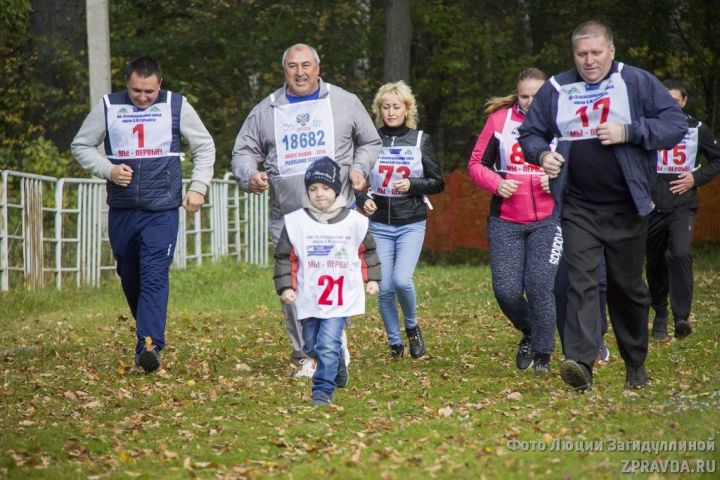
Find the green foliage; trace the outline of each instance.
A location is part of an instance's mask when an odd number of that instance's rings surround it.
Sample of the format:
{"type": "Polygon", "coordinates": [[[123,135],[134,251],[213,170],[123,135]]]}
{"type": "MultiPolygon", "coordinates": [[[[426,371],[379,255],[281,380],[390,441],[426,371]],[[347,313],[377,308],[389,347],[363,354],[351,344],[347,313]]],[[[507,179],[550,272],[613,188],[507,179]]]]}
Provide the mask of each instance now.
{"type": "MultiPolygon", "coordinates": [[[[242,2],[238,5],[234,2],[172,1],[159,4],[124,0],[111,3],[113,68],[119,73],[127,60],[140,55],[150,55],[160,61],[164,71],[164,87],[184,94],[192,102],[215,139],[218,155],[217,173],[229,169],[231,150],[239,128],[252,107],[284,82],[281,60],[283,50],[294,43],[304,42],[316,47],[321,57],[321,75],[327,81],[338,84],[362,97],[368,90],[370,83],[359,63],[367,52],[369,14],[352,1],[325,2],[321,1],[286,3],[263,0],[242,2]]],[[[124,88],[120,73],[113,75],[115,88],[124,88]]]]}
{"type": "MultiPolygon", "coordinates": [[[[616,58],[648,70],[663,78],[672,76],[684,81],[690,93],[689,111],[717,131],[720,102],[720,30],[716,29],[720,12],[714,3],[700,0],[575,1],[555,0],[456,0],[420,0],[412,3],[413,35],[410,82],[419,100],[420,127],[431,135],[445,171],[464,169],[469,153],[484,122],[483,105],[488,98],[513,92],[518,71],[534,65],[552,74],[571,68],[570,35],[575,25],[594,17],[608,22],[615,31],[616,58]]],[[[110,3],[113,90],[124,89],[124,64],[140,54],[157,58],[165,70],[164,86],[188,96],[216,141],[219,175],[228,170],[235,137],[250,108],[284,82],[280,60],[283,49],[298,41],[314,45],[322,56],[321,77],[359,95],[367,107],[381,82],[384,53],[384,0],[357,0],[285,2],[266,0],[221,1],[169,0],[162,2],[117,0],[110,3]]],[[[26,0],[2,0],[0,11],[0,117],[0,167],[27,169],[21,152],[41,136],[54,142],[60,152],[65,152],[89,108],[87,103],[86,52],[77,46],[76,30],[67,39],[32,33],[30,3],[26,0]]],[[[79,21],[75,30],[85,28],[79,21]]]]}
{"type": "Polygon", "coordinates": [[[30,0],[0,0],[0,52],[3,56],[8,53],[9,47],[21,40],[26,32],[27,21],[32,9],[30,0]]]}
{"type": "Polygon", "coordinates": [[[38,137],[29,141],[20,151],[20,155],[23,160],[23,168],[30,172],[59,178],[65,176],[82,176],[83,174],[79,166],[74,160],[69,151],[60,152],[55,144],[43,137],[38,137]]]}
{"type": "MultiPolygon", "coordinates": [[[[11,1],[19,10],[11,19],[7,42],[0,43],[0,89],[3,93],[0,97],[0,169],[11,169],[46,174],[53,172],[66,175],[72,171],[64,172],[59,166],[69,166],[67,151],[69,147],[69,140],[79,126],[86,111],[87,84],[86,73],[81,54],[70,47],[65,39],[46,36],[32,36],[29,31],[30,14],[21,8],[30,8],[29,2],[11,1]],[[59,156],[52,161],[40,160],[41,165],[36,165],[38,159],[28,156],[41,153],[41,156],[55,154],[59,156]],[[35,170],[38,166],[47,167],[43,171],[35,170]],[[51,138],[54,144],[47,144],[51,138]],[[65,152],[62,159],[59,152],[65,152]]],[[[0,17],[0,22],[8,20],[4,17],[0,17]]]]}
{"type": "Polygon", "coordinates": [[[442,159],[444,170],[449,171],[464,167],[484,121],[484,103],[489,97],[510,94],[515,87],[515,80],[519,72],[537,61],[529,52],[528,27],[516,12],[521,7],[518,2],[467,1],[449,2],[436,0],[414,3],[414,60],[412,64],[411,80],[421,107],[421,127],[430,133],[442,159]]]}

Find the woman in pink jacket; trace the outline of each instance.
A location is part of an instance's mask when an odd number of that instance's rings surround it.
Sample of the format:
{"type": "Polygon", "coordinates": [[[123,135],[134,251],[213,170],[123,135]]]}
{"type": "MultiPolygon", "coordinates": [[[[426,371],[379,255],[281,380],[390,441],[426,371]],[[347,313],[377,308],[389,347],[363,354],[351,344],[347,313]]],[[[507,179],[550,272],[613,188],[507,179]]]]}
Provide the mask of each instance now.
{"type": "Polygon", "coordinates": [[[528,68],[518,75],[517,92],[506,97],[492,98],[486,104],[487,121],[475,145],[468,164],[469,173],[474,183],[492,194],[488,227],[489,253],[494,295],[502,311],[522,334],[516,355],[516,367],[522,371],[532,366],[536,374],[543,375],[550,371],[550,357],[554,349],[555,304],[553,292],[554,279],[562,252],[562,236],[558,220],[553,214],[554,202],[549,190],[547,177],[538,166],[526,163],[518,142],[518,128],[522,123],[534,96],[546,79],[545,73],[535,68],[528,68]]]}

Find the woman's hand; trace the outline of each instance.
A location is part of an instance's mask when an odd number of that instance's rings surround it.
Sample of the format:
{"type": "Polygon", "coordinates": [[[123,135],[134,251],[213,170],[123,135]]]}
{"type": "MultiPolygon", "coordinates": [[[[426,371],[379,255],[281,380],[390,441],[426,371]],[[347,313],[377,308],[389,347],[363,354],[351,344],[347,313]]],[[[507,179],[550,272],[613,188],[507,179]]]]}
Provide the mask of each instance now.
{"type": "Polygon", "coordinates": [[[540,178],[540,183],[542,188],[545,193],[550,194],[551,194],[551,191],[549,185],[549,177],[547,174],[543,174],[540,178]]]}
{"type": "Polygon", "coordinates": [[[404,178],[394,182],[393,184],[396,190],[401,193],[406,193],[409,191],[410,187],[410,180],[406,178],[404,178]]]}
{"type": "Polygon", "coordinates": [[[504,198],[510,198],[517,190],[520,182],[515,180],[509,180],[503,179],[499,185],[497,189],[497,194],[504,198]]]}

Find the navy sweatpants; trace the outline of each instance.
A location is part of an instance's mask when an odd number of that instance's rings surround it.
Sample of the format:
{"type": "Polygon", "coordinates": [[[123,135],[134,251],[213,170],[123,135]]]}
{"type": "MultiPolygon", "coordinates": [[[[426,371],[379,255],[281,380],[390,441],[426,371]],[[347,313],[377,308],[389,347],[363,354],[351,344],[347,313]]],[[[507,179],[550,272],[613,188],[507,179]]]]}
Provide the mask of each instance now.
{"type": "Polygon", "coordinates": [[[166,319],[169,290],[169,268],[172,262],[178,232],[179,210],[175,209],[163,211],[150,211],[110,208],[109,213],[109,239],[117,265],[117,270],[127,302],[136,321],[136,332],[137,336],[136,355],[142,351],[145,336],[150,336],[159,350],[164,349],[166,319]]]}

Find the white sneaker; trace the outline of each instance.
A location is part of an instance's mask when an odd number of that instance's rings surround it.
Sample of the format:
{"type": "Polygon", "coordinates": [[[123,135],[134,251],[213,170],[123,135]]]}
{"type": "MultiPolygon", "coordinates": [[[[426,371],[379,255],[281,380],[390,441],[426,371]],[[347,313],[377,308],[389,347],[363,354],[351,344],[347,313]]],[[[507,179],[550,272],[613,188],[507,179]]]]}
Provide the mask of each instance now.
{"type": "Polygon", "coordinates": [[[343,329],[341,339],[341,345],[343,350],[346,368],[349,365],[350,361],[350,353],[348,347],[347,337],[346,334],[345,329],[343,329]]]}
{"type": "Polygon", "coordinates": [[[298,379],[303,378],[312,378],[315,372],[316,368],[316,363],[314,359],[308,358],[304,358],[299,361],[300,366],[297,371],[294,375],[294,378],[298,379]]]}

